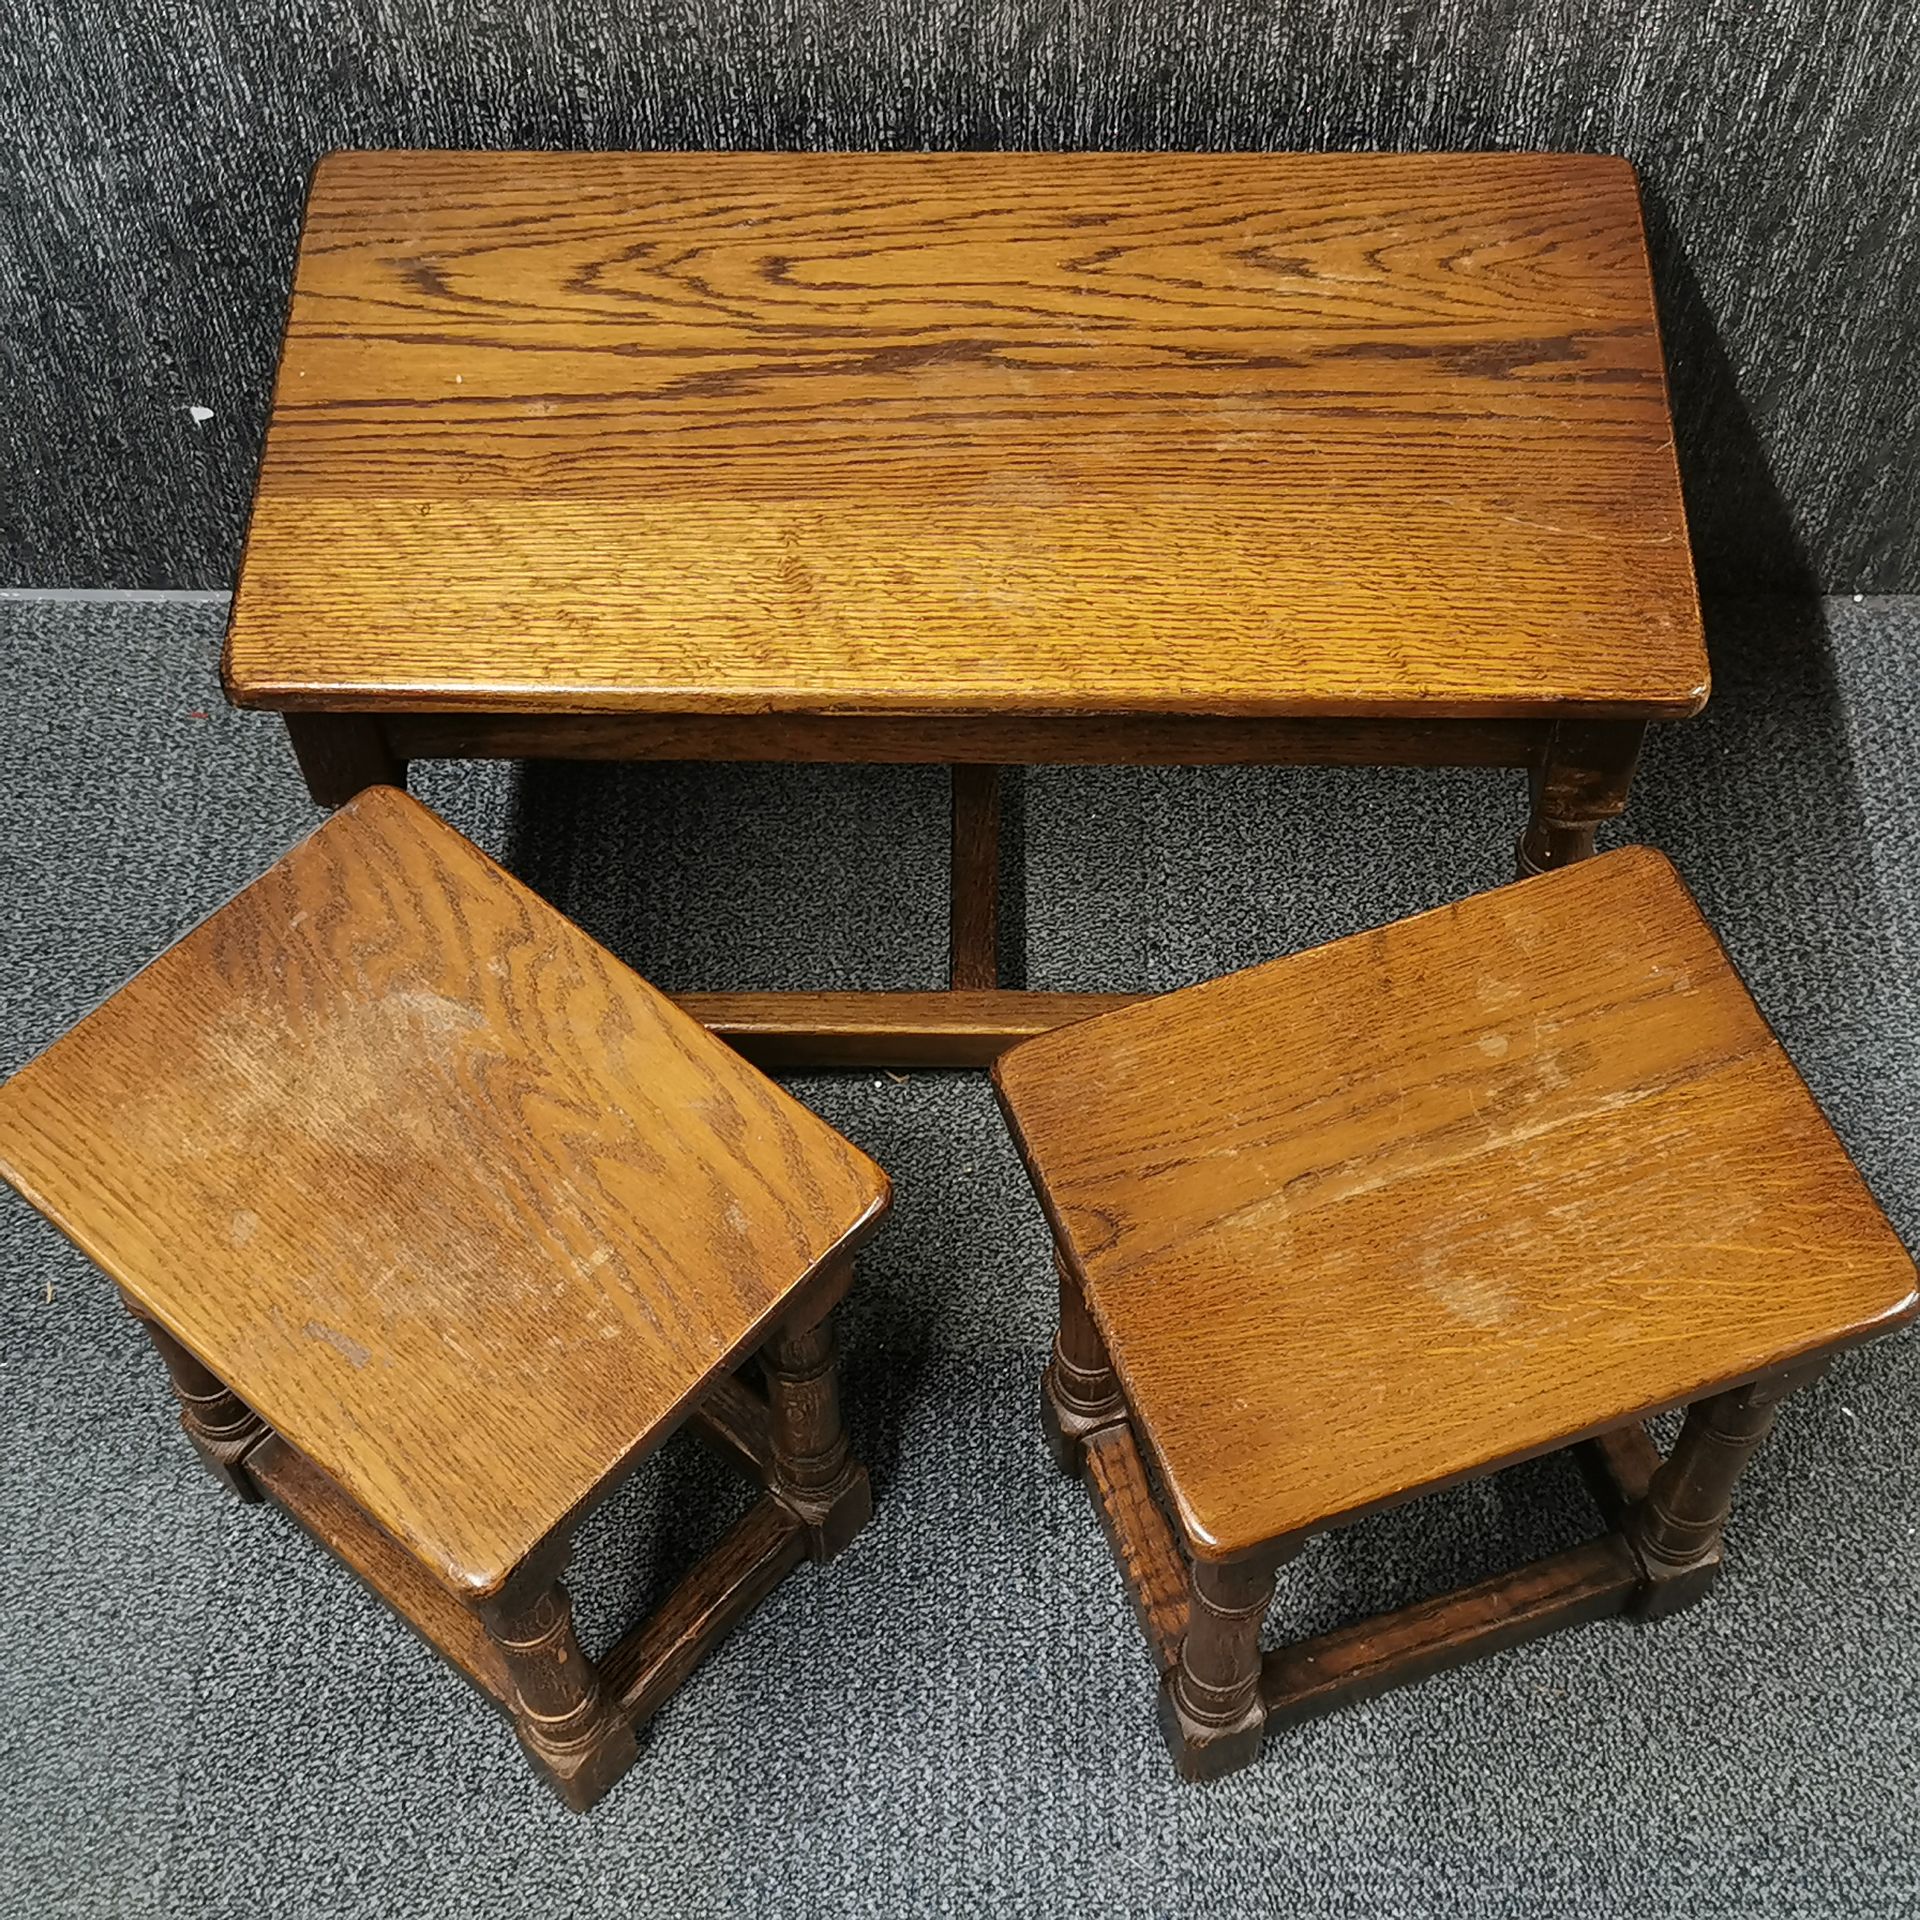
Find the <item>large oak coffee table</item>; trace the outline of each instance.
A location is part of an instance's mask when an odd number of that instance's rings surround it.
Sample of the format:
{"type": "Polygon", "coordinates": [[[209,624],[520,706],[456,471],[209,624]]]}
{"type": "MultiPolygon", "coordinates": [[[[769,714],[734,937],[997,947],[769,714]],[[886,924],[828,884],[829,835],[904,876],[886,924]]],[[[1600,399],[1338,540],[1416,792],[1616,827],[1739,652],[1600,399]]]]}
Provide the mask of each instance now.
{"type": "Polygon", "coordinates": [[[1578,860],[1623,804],[1646,724],[1696,712],[1708,680],[1636,185],[1624,161],[1579,155],[642,154],[340,153],[315,175],[224,671],[236,704],[282,711],[314,798],[331,805],[431,757],[947,762],[955,771],[950,987],[921,993],[690,993],[682,1004],[762,1061],[980,1064],[1011,1041],[1130,998],[1017,992],[996,984],[997,768],[1034,762],[1513,765],[1531,776],[1524,872],[1578,860]]]}

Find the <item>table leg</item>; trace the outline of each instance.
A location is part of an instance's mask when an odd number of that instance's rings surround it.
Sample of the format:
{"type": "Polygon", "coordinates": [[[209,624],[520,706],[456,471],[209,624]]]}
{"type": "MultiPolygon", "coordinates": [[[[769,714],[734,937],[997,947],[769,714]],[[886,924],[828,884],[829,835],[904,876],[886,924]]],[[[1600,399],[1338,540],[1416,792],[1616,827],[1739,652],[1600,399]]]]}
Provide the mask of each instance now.
{"type": "Polygon", "coordinates": [[[129,1312],[139,1321],[167,1370],[180,1413],[180,1423],[210,1474],[245,1504],[259,1501],[260,1495],[243,1462],[248,1451],[269,1433],[267,1425],[220,1380],[151,1316],[123,1294],[129,1312]]]}
{"type": "Polygon", "coordinates": [[[1625,1532],[1647,1577],[1633,1609],[1644,1618],[1659,1618],[1695,1603],[1717,1579],[1721,1562],[1721,1540],[1738,1476],[1772,1427],[1781,1400],[1824,1370],[1825,1357],[1692,1405],[1672,1453],[1655,1474],[1642,1501],[1629,1520],[1625,1532]]]}
{"type": "Polygon", "coordinates": [[[1189,1620],[1177,1664],[1162,1678],[1159,1721],[1181,1777],[1194,1781],[1213,1779],[1252,1763],[1259,1756],[1267,1721],[1261,1686],[1260,1634],[1276,1583],[1277,1559],[1220,1565],[1196,1560],[1191,1567],[1189,1620]]]}
{"type": "Polygon", "coordinates": [[[570,1807],[581,1812],[593,1805],[630,1765],[634,1755],[633,1729],[576,1639],[568,1593],[557,1580],[525,1598],[502,1599],[479,1606],[476,1613],[500,1657],[509,1690],[509,1703],[523,1747],[570,1807]]]}
{"type": "Polygon", "coordinates": [[[1523,878],[1567,865],[1594,853],[1597,826],[1623,813],[1645,730],[1640,722],[1558,722],[1549,729],[1543,751],[1533,768],[1531,816],[1518,846],[1518,871],[1523,878]]]}
{"type": "Polygon", "coordinates": [[[1056,1252],[1055,1262],[1059,1281],[1060,1318],[1052,1355],[1042,1381],[1042,1424],[1048,1446],[1061,1470],[1077,1477],[1082,1470],[1084,1446],[1090,1435],[1125,1418],[1126,1408],[1097,1327],[1092,1320],[1079,1283],[1056,1252]]]}
{"type": "Polygon", "coordinates": [[[367,786],[386,785],[405,788],[408,764],[393,752],[381,722],[373,716],[352,714],[288,713],[283,715],[292,747],[314,804],[330,808],[344,804],[367,786]]]}
{"type": "Polygon", "coordinates": [[[767,1391],[772,1462],[769,1491],[806,1526],[809,1557],[830,1560],[846,1546],[872,1516],[872,1500],[867,1470],[852,1457],[840,1407],[836,1339],[830,1314],[804,1330],[782,1329],[769,1340],[761,1355],[767,1391]]]}

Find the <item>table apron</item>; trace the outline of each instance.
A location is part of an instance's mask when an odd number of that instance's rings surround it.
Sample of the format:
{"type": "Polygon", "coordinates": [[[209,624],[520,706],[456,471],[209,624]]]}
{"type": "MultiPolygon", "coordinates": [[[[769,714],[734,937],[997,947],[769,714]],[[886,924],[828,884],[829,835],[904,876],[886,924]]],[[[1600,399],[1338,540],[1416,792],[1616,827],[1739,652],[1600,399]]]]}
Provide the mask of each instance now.
{"type": "Polygon", "coordinates": [[[1286,765],[1529,766],[1539,758],[1551,724],[1543,720],[1453,720],[1269,718],[1164,715],[914,716],[788,714],[686,715],[396,714],[372,715],[397,759],[474,758],[755,761],[868,764],[1095,765],[1286,765]]]}

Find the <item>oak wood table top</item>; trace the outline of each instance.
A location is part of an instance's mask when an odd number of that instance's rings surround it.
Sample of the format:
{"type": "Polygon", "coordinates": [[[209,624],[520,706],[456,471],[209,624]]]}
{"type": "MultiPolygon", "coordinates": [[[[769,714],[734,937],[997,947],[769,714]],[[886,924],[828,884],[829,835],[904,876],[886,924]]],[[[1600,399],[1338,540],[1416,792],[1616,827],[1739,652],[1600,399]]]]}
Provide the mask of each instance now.
{"type": "Polygon", "coordinates": [[[1155,715],[1661,719],[1695,711],[1708,684],[1635,182],[1624,161],[1574,155],[656,154],[342,153],[323,162],[313,185],[225,669],[237,703],[286,710],[515,714],[1155,715]]]}
{"type": "Polygon", "coordinates": [[[372,788],[0,1088],[0,1171],[133,1299],[452,1589],[485,1594],[683,1415],[716,1372],[842,1277],[848,1252],[885,1210],[887,1178],[874,1164],[415,801],[372,788]]]}
{"type": "Polygon", "coordinates": [[[1867,1339],[1915,1311],[1915,1267],[1670,865],[1648,849],[1628,849],[1032,1040],[1000,1058],[995,1080],[1051,1220],[1195,1553],[1222,1560],[1788,1367],[1803,1356],[1867,1339]]]}

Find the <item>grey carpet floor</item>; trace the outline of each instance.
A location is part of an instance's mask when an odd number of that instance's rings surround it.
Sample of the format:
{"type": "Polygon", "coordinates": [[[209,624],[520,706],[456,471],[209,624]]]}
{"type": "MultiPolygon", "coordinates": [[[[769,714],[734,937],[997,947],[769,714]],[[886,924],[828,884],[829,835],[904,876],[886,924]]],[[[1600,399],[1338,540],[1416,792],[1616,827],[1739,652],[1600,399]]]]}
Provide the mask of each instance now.
{"type": "MultiPolygon", "coordinates": [[[[1738,1496],[1729,1575],[1708,1605],[1650,1631],[1610,1622],[1519,1650],[1276,1739],[1262,1767],[1204,1791],[1177,1786],[1156,1739],[1147,1659],[1082,1495],[1051,1477],[1033,1430],[1035,1379],[1049,1329],[1048,1258],[1041,1223],[978,1075],[805,1076],[795,1088],[893,1170],[898,1210],[865,1263],[846,1331],[852,1420],[881,1495],[878,1522],[841,1563],[790,1580],[658,1719],[633,1776],[592,1819],[569,1816],[535,1787],[505,1726],[280,1516],[226,1504],[174,1433],[163,1384],[103,1281],[10,1195],[0,1205],[0,1652],[6,1659],[0,1913],[39,1916],[933,1914],[1885,1914],[1920,1911],[1920,1342],[1901,1336],[1846,1360],[1790,1410],[1738,1496]]],[[[1716,697],[1706,716],[1654,741],[1626,830],[1675,856],[1910,1245],[1920,1234],[1920,799],[1920,599],[1730,608],[1715,618],[1716,697]]],[[[0,1072],[13,1068],[314,823],[275,722],[227,712],[216,687],[217,603],[0,600],[0,1072]]],[[[419,791],[650,975],[671,986],[934,983],[941,967],[944,783],[932,770],[429,768],[419,791]]],[[[1520,800],[1515,775],[1041,769],[1023,779],[1018,862],[1030,985],[1168,988],[1502,881],[1520,800]]],[[[1547,1461],[1319,1541],[1285,1578],[1270,1633],[1329,1623],[1574,1539],[1593,1519],[1569,1471],[1547,1461]]],[[[673,1447],[595,1520],[582,1547],[581,1614],[591,1644],[724,1524],[740,1498],[692,1449],[673,1447]]]]}

